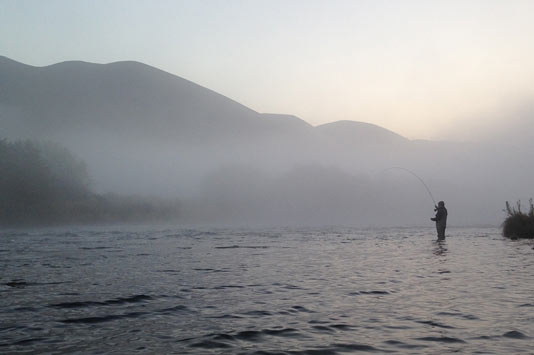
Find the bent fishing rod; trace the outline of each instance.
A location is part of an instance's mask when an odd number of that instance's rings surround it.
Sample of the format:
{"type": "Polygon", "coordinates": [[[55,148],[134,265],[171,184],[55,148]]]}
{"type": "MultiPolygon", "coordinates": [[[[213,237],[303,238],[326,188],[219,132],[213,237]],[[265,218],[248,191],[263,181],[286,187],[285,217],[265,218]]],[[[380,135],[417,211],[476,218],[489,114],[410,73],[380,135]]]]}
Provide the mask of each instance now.
{"type": "Polygon", "coordinates": [[[383,170],[380,172],[384,172],[389,170],[398,169],[405,171],[409,173],[415,177],[422,183],[429,195],[433,202],[435,207],[437,206],[437,204],[433,195],[429,188],[422,178],[419,176],[414,172],[408,169],[407,168],[394,166],[395,167],[390,167],[383,170]]]}

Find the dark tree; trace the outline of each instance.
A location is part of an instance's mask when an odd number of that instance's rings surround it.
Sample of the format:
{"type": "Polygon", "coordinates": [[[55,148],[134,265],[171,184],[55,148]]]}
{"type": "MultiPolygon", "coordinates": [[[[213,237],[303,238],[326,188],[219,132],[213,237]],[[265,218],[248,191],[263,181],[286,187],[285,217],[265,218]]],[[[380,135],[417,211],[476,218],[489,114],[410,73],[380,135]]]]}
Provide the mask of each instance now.
{"type": "Polygon", "coordinates": [[[38,143],[30,141],[21,141],[9,142],[5,140],[0,140],[0,223],[14,224],[30,222],[38,223],[47,220],[60,218],[65,211],[65,204],[70,201],[81,199],[89,194],[89,177],[84,163],[76,158],[66,149],[51,143],[38,143]]]}

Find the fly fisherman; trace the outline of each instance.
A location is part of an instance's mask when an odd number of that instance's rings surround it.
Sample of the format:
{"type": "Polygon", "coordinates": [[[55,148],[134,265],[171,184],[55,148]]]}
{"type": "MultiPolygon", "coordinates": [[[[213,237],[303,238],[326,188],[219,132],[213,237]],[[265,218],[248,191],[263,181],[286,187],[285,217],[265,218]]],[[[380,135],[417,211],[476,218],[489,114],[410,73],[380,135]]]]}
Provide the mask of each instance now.
{"type": "Polygon", "coordinates": [[[438,201],[438,206],[435,207],[434,211],[437,211],[435,217],[431,218],[431,220],[436,222],[436,227],[438,236],[438,240],[444,240],[445,238],[445,232],[448,212],[446,210],[444,201],[440,201],[439,203],[438,201]]]}

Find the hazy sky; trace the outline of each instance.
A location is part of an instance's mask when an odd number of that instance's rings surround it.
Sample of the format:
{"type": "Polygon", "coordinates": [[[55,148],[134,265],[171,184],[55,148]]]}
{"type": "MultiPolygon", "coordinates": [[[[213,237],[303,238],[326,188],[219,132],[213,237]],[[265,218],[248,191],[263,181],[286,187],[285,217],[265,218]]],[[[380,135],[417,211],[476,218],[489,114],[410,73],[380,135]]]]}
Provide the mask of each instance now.
{"type": "Polygon", "coordinates": [[[444,1],[270,0],[170,1],[112,0],[0,0],[0,54],[28,64],[40,66],[67,60],[80,60],[102,63],[124,60],[135,60],[155,66],[219,92],[257,111],[294,114],[314,125],[344,119],[374,123],[411,138],[468,139],[477,128],[534,98],[534,1],[448,0],[444,1]]]}

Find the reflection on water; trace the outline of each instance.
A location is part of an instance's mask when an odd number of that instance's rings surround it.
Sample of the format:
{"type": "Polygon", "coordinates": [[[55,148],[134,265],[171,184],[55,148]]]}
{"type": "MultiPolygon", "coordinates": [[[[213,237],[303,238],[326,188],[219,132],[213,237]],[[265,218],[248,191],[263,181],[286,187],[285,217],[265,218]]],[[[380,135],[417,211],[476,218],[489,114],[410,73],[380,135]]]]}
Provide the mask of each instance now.
{"type": "Polygon", "coordinates": [[[283,354],[307,353],[340,354],[353,352],[444,353],[529,353],[534,335],[534,282],[534,252],[531,242],[513,242],[503,239],[497,229],[451,229],[446,241],[436,241],[434,228],[363,230],[350,229],[202,230],[144,227],[1,231],[0,266],[2,271],[0,283],[0,353],[22,352],[57,353],[169,353],[192,354],[220,353],[283,354]]]}
{"type": "Polygon", "coordinates": [[[446,255],[448,251],[447,249],[447,245],[445,240],[435,240],[434,243],[435,247],[433,252],[435,256],[436,255],[440,256],[444,256],[446,255]]]}

